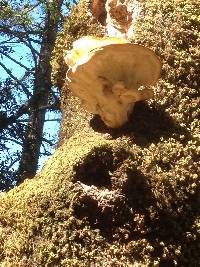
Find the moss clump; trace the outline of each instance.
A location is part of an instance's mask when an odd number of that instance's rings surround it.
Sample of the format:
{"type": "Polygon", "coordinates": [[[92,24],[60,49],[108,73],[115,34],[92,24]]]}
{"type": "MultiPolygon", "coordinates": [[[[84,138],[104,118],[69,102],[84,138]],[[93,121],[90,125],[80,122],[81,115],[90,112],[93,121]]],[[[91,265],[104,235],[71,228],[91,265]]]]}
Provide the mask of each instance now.
{"type": "Polygon", "coordinates": [[[73,164],[82,156],[90,151],[91,147],[95,146],[97,140],[101,143],[101,139],[92,140],[80,149],[78,136],[73,141],[59,149],[51,160],[47,163],[46,168],[42,171],[40,175],[33,180],[28,180],[20,186],[1,197],[0,214],[0,234],[0,258],[1,266],[86,266],[88,262],[93,261],[98,255],[102,254],[106,246],[104,240],[100,235],[98,230],[92,230],[86,221],[76,219],[73,215],[73,203],[77,197],[72,190],[70,181],[73,174],[73,164]],[[73,152],[74,148],[77,152],[77,154],[73,152]],[[100,245],[93,246],[92,243],[100,245]]]}
{"type": "MultiPolygon", "coordinates": [[[[129,136],[108,140],[97,134],[86,134],[82,140],[82,133],[71,138],[60,147],[46,165],[38,177],[25,183],[1,197],[0,202],[0,219],[1,225],[0,254],[2,266],[62,266],[102,266],[102,262],[107,266],[148,266],[159,264],[189,266],[192,257],[192,265],[199,262],[198,244],[200,239],[199,232],[199,180],[197,175],[187,176],[189,163],[184,161],[184,147],[171,140],[171,145],[166,141],[162,140],[163,150],[153,144],[142,149],[137,144],[133,145],[129,136]]],[[[195,167],[189,169],[194,172],[195,167]]]]}
{"type": "Polygon", "coordinates": [[[200,59],[200,50],[199,52],[200,37],[199,32],[200,28],[199,5],[199,1],[193,1],[189,0],[183,1],[181,0],[173,1],[167,0],[169,1],[144,1],[143,6],[145,16],[140,19],[135,29],[135,38],[133,41],[147,46],[154,50],[160,57],[163,63],[162,72],[162,78],[155,89],[155,97],[152,103],[165,110],[173,119],[177,123],[191,131],[198,138],[198,132],[197,132],[199,125],[198,121],[200,113],[199,106],[199,89],[200,79],[199,75],[200,59]]]}
{"type": "MultiPolygon", "coordinates": [[[[102,266],[103,263],[107,266],[121,266],[121,262],[125,261],[127,266],[133,262],[133,255],[139,255],[139,251],[133,253],[130,243],[127,248],[122,240],[127,239],[127,234],[128,230],[123,225],[126,220],[127,212],[120,211],[120,207],[128,207],[122,193],[118,192],[117,183],[112,181],[112,184],[117,184],[107,194],[107,198],[104,197],[104,184],[99,184],[95,179],[95,171],[93,174],[93,180],[89,183],[94,194],[94,198],[101,195],[102,201],[95,199],[100,208],[100,214],[92,220],[93,211],[85,217],[84,212],[87,212],[90,201],[86,200],[84,208],[83,201],[84,196],[89,199],[91,197],[87,191],[87,181],[80,181],[79,177],[80,173],[80,168],[93,162],[94,163],[101,159],[102,163],[102,167],[107,166],[108,177],[111,177],[110,171],[115,172],[132,153],[124,150],[127,145],[113,141],[106,140],[96,133],[95,135],[89,134],[82,142],[82,146],[79,146],[81,135],[76,135],[58,149],[54,155],[48,162],[38,177],[26,181],[20,186],[1,197],[0,202],[0,220],[1,224],[0,249],[0,259],[2,266],[92,266],[102,266]],[[117,225],[112,225],[112,221],[107,220],[107,218],[115,219],[117,225]],[[118,211],[123,214],[122,218],[118,220],[118,211]],[[112,236],[113,232],[116,236],[113,240],[112,236]],[[104,209],[108,210],[104,215],[104,209]],[[118,241],[117,235],[121,236],[118,241]],[[101,222],[96,223],[100,218],[101,222]],[[110,161],[106,161],[109,157],[110,161]]],[[[139,242],[148,248],[145,251],[149,250],[147,239],[139,242]]],[[[142,248],[138,248],[140,252],[142,248]]]]}

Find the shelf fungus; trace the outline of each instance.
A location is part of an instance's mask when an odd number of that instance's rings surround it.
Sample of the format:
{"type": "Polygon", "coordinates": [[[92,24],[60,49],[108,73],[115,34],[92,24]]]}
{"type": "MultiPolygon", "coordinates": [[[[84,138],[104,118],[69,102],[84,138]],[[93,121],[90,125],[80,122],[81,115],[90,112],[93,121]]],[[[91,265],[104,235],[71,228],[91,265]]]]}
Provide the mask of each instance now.
{"type": "Polygon", "coordinates": [[[156,83],[160,75],[161,64],[159,59],[154,52],[149,49],[139,45],[129,43],[124,39],[108,37],[101,38],[91,37],[84,37],[74,42],[72,50],[67,53],[65,60],[69,67],[67,74],[67,85],[74,95],[80,98],[86,110],[94,114],[99,114],[101,118],[108,127],[112,128],[116,128],[121,126],[128,121],[129,114],[132,112],[135,102],[148,99],[153,96],[153,90],[149,87],[156,83]]]}

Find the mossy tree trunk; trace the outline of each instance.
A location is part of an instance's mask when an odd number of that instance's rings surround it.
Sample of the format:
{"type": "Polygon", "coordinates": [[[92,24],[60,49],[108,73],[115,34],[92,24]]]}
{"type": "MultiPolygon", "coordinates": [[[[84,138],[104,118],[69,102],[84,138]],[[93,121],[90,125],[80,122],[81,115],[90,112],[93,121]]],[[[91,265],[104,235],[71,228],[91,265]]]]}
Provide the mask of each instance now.
{"type": "MultiPolygon", "coordinates": [[[[200,6],[198,1],[156,1],[144,1],[143,6],[145,16],[136,24],[134,41],[147,45],[156,51],[162,59],[163,63],[162,79],[154,89],[155,97],[147,103],[138,103],[128,123],[123,127],[117,130],[108,129],[98,118],[84,112],[76,98],[72,97],[63,84],[62,91],[63,120],[60,146],[39,175],[32,180],[28,180],[15,189],[1,197],[0,214],[1,227],[0,246],[0,256],[3,266],[75,266],[199,266],[200,219],[199,136],[200,125],[199,116],[199,43],[198,30],[200,26],[198,15],[200,6]]],[[[63,51],[71,40],[71,26],[80,25],[81,7],[66,22],[66,32],[60,35],[61,39],[57,41],[57,48],[61,43],[63,51]]],[[[55,54],[53,65],[55,69],[54,78],[63,71],[63,64],[59,68],[57,63],[62,62],[58,51],[57,62],[55,54]]],[[[88,30],[89,21],[88,16],[84,23],[74,32],[80,37],[79,29],[84,26],[88,30]]]]}

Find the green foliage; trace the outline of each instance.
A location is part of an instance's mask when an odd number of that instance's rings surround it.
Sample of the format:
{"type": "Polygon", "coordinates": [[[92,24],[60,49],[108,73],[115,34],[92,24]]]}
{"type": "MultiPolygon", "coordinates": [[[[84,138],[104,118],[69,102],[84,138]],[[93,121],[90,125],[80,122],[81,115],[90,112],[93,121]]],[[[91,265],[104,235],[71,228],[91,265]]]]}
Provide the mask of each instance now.
{"type": "MultiPolygon", "coordinates": [[[[1,11],[0,16],[0,20],[3,25],[3,26],[7,26],[10,28],[18,26],[18,27],[22,27],[22,25],[26,26],[30,26],[33,22],[33,18],[31,17],[29,13],[29,8],[30,10],[32,6],[31,4],[27,4],[19,5],[13,1],[7,1],[3,0],[0,4],[1,11]]],[[[1,27],[1,23],[0,25],[1,27]]]]}

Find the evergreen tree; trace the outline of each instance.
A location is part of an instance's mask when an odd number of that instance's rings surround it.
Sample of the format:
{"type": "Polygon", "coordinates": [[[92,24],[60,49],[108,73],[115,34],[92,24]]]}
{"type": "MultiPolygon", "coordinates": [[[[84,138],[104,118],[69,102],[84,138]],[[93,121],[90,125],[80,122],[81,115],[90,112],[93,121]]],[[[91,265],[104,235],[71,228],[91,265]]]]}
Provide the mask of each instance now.
{"type": "MultiPolygon", "coordinates": [[[[63,0],[47,1],[35,0],[37,1],[1,1],[0,6],[1,11],[0,18],[0,53],[1,57],[0,66],[7,75],[6,79],[1,78],[0,89],[0,149],[2,156],[0,167],[0,189],[5,190],[21,182],[26,178],[30,178],[35,175],[38,167],[38,163],[41,153],[48,156],[52,147],[55,142],[53,135],[44,135],[45,115],[49,111],[59,112],[60,106],[59,92],[51,82],[51,55],[53,50],[58,29],[62,27],[63,17],[62,12],[63,0]],[[12,150],[13,145],[16,149],[12,150]]],[[[63,10],[69,9],[69,5],[64,5],[63,10]]],[[[51,120],[57,120],[57,115],[51,120]]]]}

